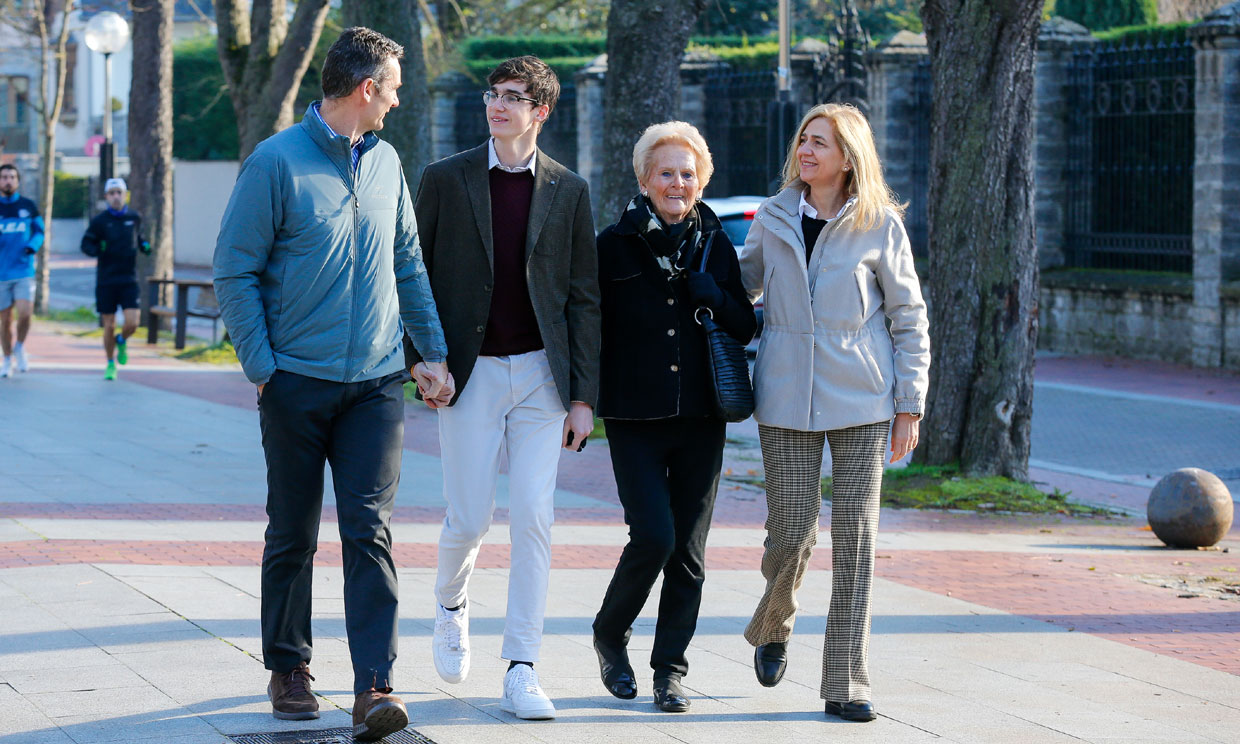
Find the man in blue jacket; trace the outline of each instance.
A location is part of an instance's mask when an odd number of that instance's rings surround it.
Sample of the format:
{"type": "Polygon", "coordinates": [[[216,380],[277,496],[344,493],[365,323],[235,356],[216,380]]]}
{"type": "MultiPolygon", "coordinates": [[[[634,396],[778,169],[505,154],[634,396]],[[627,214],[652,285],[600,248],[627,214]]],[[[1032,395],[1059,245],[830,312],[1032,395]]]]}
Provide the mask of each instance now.
{"type": "Polygon", "coordinates": [[[34,202],[18,193],[20,174],[17,168],[10,164],[0,165],[0,348],[4,356],[0,361],[0,378],[10,376],[14,370],[24,372],[28,370],[28,360],[24,344],[29,329],[33,306],[34,284],[34,257],[44,243],[44,223],[34,202]],[[13,310],[17,313],[15,345],[13,341],[13,310]]]}
{"type": "Polygon", "coordinates": [[[329,50],[322,69],[323,101],[311,104],[300,123],[261,142],[242,167],[221,224],[214,260],[214,282],[223,318],[247,377],[257,386],[261,432],[268,470],[267,526],[262,569],[262,634],[265,665],[272,673],[268,690],[275,718],[318,718],[318,705],[310,689],[311,627],[311,573],[321,512],[324,462],[331,466],[343,553],[345,623],[354,671],[354,738],[371,742],[408,725],[403,701],[392,695],[392,670],[397,648],[397,588],[389,523],[400,472],[404,415],[403,384],[412,374],[427,397],[451,394],[446,345],[420,251],[412,204],[396,151],[374,134],[397,101],[403,47],[369,28],[347,28],[329,50]],[[406,370],[401,339],[406,333],[422,360],[406,370]]]}

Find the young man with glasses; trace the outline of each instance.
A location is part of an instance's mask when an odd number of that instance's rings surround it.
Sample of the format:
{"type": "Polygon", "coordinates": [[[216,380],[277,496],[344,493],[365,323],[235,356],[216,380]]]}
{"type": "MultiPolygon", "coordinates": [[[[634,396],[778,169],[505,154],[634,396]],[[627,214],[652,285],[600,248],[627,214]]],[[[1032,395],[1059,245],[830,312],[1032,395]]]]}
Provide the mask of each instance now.
{"type": "Polygon", "coordinates": [[[593,224],[587,182],[538,150],[536,140],[559,96],[560,86],[554,73],[543,61],[527,55],[502,62],[490,75],[483,99],[491,138],[484,144],[426,167],[414,204],[424,255],[448,345],[449,367],[458,391],[426,398],[438,411],[447,510],[439,542],[434,658],[438,673],[450,683],[465,680],[470,664],[467,587],[483,537],[492,522],[501,452],[507,452],[511,558],[502,658],[509,660],[500,708],[524,719],[554,719],[556,709],[540,687],[533,665],[539,658],[550,566],[550,529],[560,448],[580,450],[591,430],[598,385],[600,317],[593,224]]]}

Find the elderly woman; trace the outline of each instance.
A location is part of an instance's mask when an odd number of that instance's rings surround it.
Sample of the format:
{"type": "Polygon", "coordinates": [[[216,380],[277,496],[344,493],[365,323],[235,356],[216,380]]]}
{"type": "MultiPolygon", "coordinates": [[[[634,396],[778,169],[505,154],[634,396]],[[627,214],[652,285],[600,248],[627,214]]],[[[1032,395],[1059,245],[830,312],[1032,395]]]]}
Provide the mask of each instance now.
{"type": "Polygon", "coordinates": [[[817,536],[824,440],[832,452],[832,591],[825,638],[820,692],[827,714],[853,721],[874,720],[868,665],[872,576],[884,458],[891,429],[890,462],[895,462],[916,448],[930,365],[926,312],[899,206],[885,182],[868,122],[856,108],[828,103],[812,108],[802,120],[785,162],[783,189],[759,206],[741,256],[743,281],[752,299],[764,296],[765,326],[753,376],[769,513],[762,570],[767,586],[744,635],[755,648],[755,670],[761,685],[776,686],[786,667],[786,645],[793,628],[796,599],[817,536]]]}
{"type": "Polygon", "coordinates": [[[641,192],[629,202],[618,222],[603,230],[597,240],[602,308],[602,370],[598,413],[605,421],[619,495],[630,535],[592,628],[604,684],[613,695],[627,700],[637,696],[637,687],[626,649],[633,624],[661,572],[663,584],[650,663],[654,671],[654,702],[662,711],[683,712],[691,705],[678,683],[689,669],[685,654],[696,627],[704,575],[704,551],[721,468],[726,423],[715,414],[703,332],[694,317],[699,308],[708,308],[717,322],[740,343],[747,343],[756,330],[755,316],[742,284],[737,255],[714,213],[698,200],[713,171],[709,150],[698,130],[688,123],[673,121],[649,126],[634,147],[633,164],[641,192]],[[708,262],[702,271],[701,258],[709,245],[708,262]]]}

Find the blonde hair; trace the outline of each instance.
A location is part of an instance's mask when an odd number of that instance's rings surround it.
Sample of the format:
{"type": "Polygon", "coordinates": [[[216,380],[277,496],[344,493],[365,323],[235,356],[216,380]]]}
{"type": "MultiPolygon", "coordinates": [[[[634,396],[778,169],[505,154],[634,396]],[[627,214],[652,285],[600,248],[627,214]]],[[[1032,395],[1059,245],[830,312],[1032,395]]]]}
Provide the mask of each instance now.
{"type": "Polygon", "coordinates": [[[694,155],[699,186],[699,194],[704,191],[713,174],[713,161],[705,140],[696,127],[684,121],[669,121],[651,125],[645,129],[634,146],[633,155],[633,166],[638,182],[642,183],[653,167],[654,151],[659,147],[666,144],[677,144],[687,147],[694,155]]]}
{"type": "Polygon", "coordinates": [[[871,128],[865,116],[852,104],[827,103],[814,106],[805,115],[791,141],[783,170],[782,189],[801,183],[799,159],[796,154],[802,136],[810,123],[819,118],[825,118],[830,122],[837,144],[843,152],[846,162],[852,168],[845,172],[845,190],[848,196],[856,198],[856,227],[861,230],[869,230],[881,223],[884,210],[890,208],[901,218],[907,205],[898,203],[895,195],[884,179],[871,128]]]}

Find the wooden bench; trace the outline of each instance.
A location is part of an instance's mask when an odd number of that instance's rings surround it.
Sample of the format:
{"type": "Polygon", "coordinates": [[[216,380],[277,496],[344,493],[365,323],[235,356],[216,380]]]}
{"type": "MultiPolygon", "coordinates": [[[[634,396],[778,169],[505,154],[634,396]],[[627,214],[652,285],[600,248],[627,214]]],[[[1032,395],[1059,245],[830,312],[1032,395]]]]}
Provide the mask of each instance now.
{"type": "Polygon", "coordinates": [[[211,319],[213,323],[212,343],[216,342],[220,311],[215,298],[213,284],[210,280],[177,278],[164,278],[148,277],[148,306],[151,317],[148,321],[148,343],[153,344],[158,340],[159,326],[158,317],[175,317],[175,349],[185,349],[187,318],[191,316],[211,319]],[[174,303],[172,307],[158,304],[160,287],[172,284],[175,288],[174,303]],[[195,302],[190,304],[190,289],[197,289],[195,302]]]}

